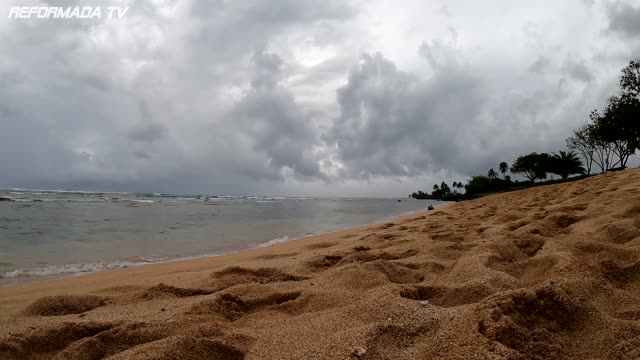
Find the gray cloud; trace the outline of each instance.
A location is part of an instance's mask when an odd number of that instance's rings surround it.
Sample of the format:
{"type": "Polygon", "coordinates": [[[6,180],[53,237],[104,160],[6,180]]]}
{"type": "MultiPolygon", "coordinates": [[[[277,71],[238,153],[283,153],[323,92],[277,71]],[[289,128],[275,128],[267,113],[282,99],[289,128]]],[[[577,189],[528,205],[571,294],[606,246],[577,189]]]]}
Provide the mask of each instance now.
{"type": "Polygon", "coordinates": [[[145,103],[141,103],[139,107],[140,109],[140,119],[136,125],[129,129],[128,136],[132,141],[137,142],[150,143],[161,139],[168,134],[167,126],[161,123],[154,122],[154,117],[147,105],[145,103]]]}
{"type": "Polygon", "coordinates": [[[541,56],[534,62],[529,66],[528,70],[532,72],[537,74],[541,74],[545,72],[549,69],[551,65],[551,61],[548,58],[541,56]]]}
{"type": "Polygon", "coordinates": [[[428,59],[438,69],[430,81],[426,82],[409,73],[399,71],[394,64],[379,54],[363,56],[361,64],[350,73],[348,84],[337,91],[341,114],[325,140],[337,147],[340,161],[344,162],[346,176],[367,179],[372,176],[417,176],[429,171],[435,172],[447,166],[458,154],[456,139],[459,129],[456,123],[477,111],[482,98],[478,81],[454,65],[449,67],[440,62],[446,55],[427,45],[422,45],[421,52],[428,52],[428,59]]]}
{"type": "Polygon", "coordinates": [[[566,135],[572,126],[585,119],[596,95],[583,89],[581,83],[592,81],[592,76],[584,63],[577,60],[567,60],[563,69],[553,69],[543,57],[535,62],[544,65],[548,80],[539,77],[539,72],[523,78],[505,79],[506,83],[497,82],[499,72],[478,72],[459,51],[436,42],[422,44],[419,49],[429,65],[431,75],[427,77],[401,71],[389,60],[379,54],[363,56],[361,64],[350,72],[348,83],[337,91],[341,112],[325,141],[336,146],[340,161],[344,164],[344,176],[367,179],[373,176],[401,176],[412,177],[446,171],[452,174],[482,174],[502,160],[511,161],[520,154],[532,151],[556,151],[563,146],[566,135]],[[558,79],[556,74],[567,74],[569,78],[562,77],[558,79]],[[578,100],[577,94],[586,97],[578,100]]]}
{"type": "Polygon", "coordinates": [[[568,57],[565,61],[563,69],[565,71],[572,77],[577,80],[587,83],[592,80],[592,76],[590,71],[585,63],[585,61],[580,59],[576,59],[572,57],[568,57]]]}
{"type": "MultiPolygon", "coordinates": [[[[108,22],[100,20],[17,21],[0,17],[0,122],[0,187],[20,187],[233,194],[346,195],[401,195],[428,181],[461,180],[527,151],[554,151],[563,145],[566,134],[614,91],[619,69],[638,51],[629,50],[629,38],[638,34],[633,19],[638,10],[626,4],[604,5],[608,19],[588,13],[568,25],[567,16],[579,16],[586,6],[567,5],[572,14],[542,10],[525,2],[504,7],[505,18],[497,18],[489,6],[461,3],[413,4],[410,10],[378,2],[272,0],[268,1],[162,1],[140,0],[127,2],[131,8],[125,20],[108,22]],[[498,31],[484,22],[502,24],[498,31]]],[[[32,5],[26,0],[11,0],[0,5],[0,13],[10,6],[32,5]]],[[[598,11],[600,1],[584,11],[598,11]]]]}
{"type": "Polygon", "coordinates": [[[311,152],[312,146],[316,144],[318,140],[310,122],[309,116],[299,109],[292,94],[285,88],[278,84],[284,64],[281,58],[275,54],[258,52],[253,57],[255,64],[254,75],[251,81],[252,87],[247,92],[244,98],[237,104],[232,116],[234,120],[240,124],[239,128],[245,136],[249,137],[254,151],[264,156],[272,178],[283,178],[283,168],[287,168],[293,171],[294,175],[304,178],[320,178],[321,174],[318,163],[311,152]]]}
{"type": "Polygon", "coordinates": [[[307,111],[297,109],[294,97],[287,89],[277,84],[283,76],[283,62],[276,54],[255,51],[287,29],[323,20],[330,21],[348,18],[353,14],[349,7],[334,1],[317,4],[289,1],[263,3],[238,1],[233,3],[195,1],[178,15],[184,21],[178,22],[159,15],[161,9],[151,1],[140,1],[133,5],[127,23],[120,27],[96,22],[68,21],[15,22],[7,25],[11,35],[0,40],[1,52],[12,55],[0,64],[0,75],[9,85],[1,90],[0,113],[3,130],[0,134],[0,157],[4,170],[0,186],[120,188],[132,189],[159,188],[169,191],[203,190],[226,193],[255,191],[261,187],[254,182],[265,179],[282,181],[289,168],[298,178],[322,178],[311,150],[317,136],[308,127],[307,111]],[[229,98],[229,87],[244,92],[242,99],[229,98]],[[147,23],[149,27],[138,27],[137,23],[147,23]]]}

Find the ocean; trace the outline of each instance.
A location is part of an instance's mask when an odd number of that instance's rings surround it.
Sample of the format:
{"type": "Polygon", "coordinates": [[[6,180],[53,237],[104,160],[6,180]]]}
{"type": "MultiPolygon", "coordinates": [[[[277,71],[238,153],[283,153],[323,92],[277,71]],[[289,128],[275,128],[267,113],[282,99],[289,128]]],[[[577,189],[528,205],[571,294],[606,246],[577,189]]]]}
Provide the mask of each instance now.
{"type": "Polygon", "coordinates": [[[0,190],[0,286],[110,269],[142,265],[150,263],[219,255],[248,248],[265,246],[318,234],[384,221],[394,217],[426,209],[428,205],[441,205],[445,202],[405,199],[248,197],[182,196],[155,194],[14,190],[0,190]]]}

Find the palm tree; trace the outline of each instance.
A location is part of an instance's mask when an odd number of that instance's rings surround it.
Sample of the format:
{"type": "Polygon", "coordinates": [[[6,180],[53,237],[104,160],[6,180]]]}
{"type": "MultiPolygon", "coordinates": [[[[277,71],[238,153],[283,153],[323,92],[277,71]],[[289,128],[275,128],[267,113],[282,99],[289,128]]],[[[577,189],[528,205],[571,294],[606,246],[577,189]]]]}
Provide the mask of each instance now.
{"type": "Polygon", "coordinates": [[[568,152],[563,151],[559,151],[558,154],[553,153],[553,157],[551,163],[551,167],[550,172],[551,172],[560,176],[564,179],[568,178],[569,175],[576,174],[584,174],[586,171],[581,160],[576,153],[572,151],[568,152]]]}
{"type": "Polygon", "coordinates": [[[497,178],[497,174],[493,168],[491,168],[488,173],[488,175],[487,175],[489,179],[495,179],[497,178]]]}
{"type": "Polygon", "coordinates": [[[499,170],[503,175],[503,176],[506,180],[506,174],[508,171],[509,167],[508,163],[503,161],[499,165],[499,170]]]}

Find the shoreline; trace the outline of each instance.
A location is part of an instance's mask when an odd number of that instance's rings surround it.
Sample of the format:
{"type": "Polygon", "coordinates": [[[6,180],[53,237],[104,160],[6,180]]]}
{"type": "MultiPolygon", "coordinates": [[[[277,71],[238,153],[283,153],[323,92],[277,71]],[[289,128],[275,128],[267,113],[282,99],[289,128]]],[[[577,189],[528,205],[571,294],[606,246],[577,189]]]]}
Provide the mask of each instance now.
{"type": "MultiPolygon", "coordinates": [[[[125,271],[131,269],[144,268],[150,266],[163,266],[161,265],[184,262],[200,261],[234,255],[245,252],[269,249],[277,246],[306,240],[315,242],[316,238],[320,238],[326,241],[340,235],[344,236],[354,232],[358,232],[389,222],[406,220],[408,218],[421,214],[429,212],[427,209],[405,213],[398,216],[389,216],[367,224],[358,225],[338,230],[289,238],[287,240],[267,245],[270,241],[281,239],[286,236],[274,239],[261,243],[219,254],[203,255],[164,260],[152,262],[143,262],[121,267],[92,271],[72,273],[70,272],[57,275],[51,275],[51,277],[43,276],[43,279],[34,279],[31,281],[17,282],[13,284],[0,285],[0,297],[3,297],[3,290],[10,288],[68,280],[77,278],[88,277],[99,274],[118,271],[125,271]]],[[[442,205],[436,206],[434,210],[455,204],[455,202],[444,202],[442,205]]]]}

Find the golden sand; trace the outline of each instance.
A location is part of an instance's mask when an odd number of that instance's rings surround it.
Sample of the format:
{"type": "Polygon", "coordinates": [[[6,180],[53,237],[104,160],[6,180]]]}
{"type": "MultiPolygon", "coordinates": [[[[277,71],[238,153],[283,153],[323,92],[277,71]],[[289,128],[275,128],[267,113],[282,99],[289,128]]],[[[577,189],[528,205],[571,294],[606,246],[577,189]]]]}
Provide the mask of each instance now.
{"type": "Polygon", "coordinates": [[[0,359],[159,359],[415,359],[640,359],[640,168],[564,184],[545,186],[459,203],[385,223],[217,257],[116,270],[52,281],[0,288],[0,359]]]}

